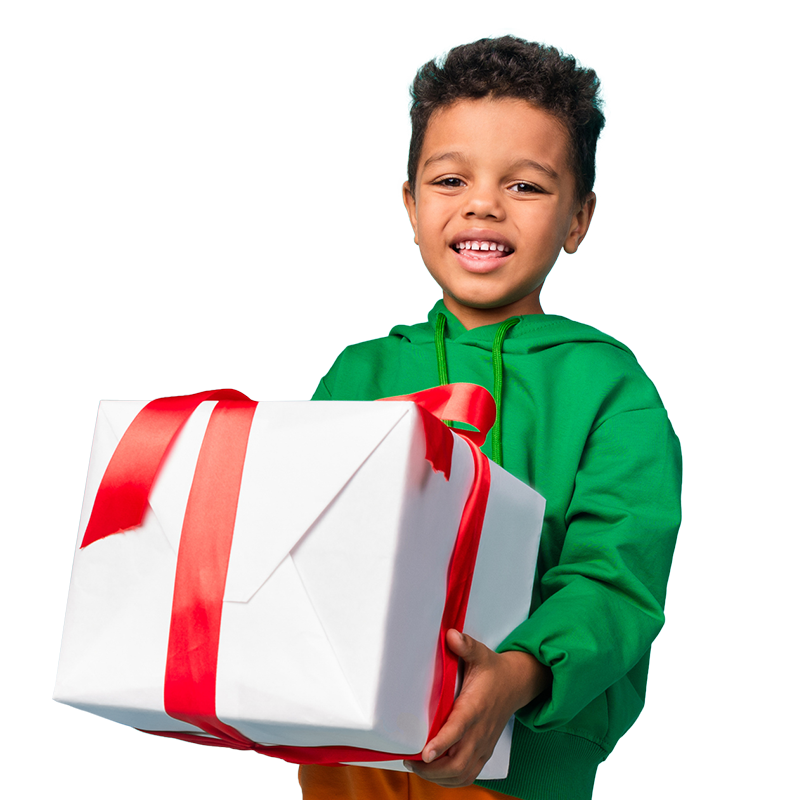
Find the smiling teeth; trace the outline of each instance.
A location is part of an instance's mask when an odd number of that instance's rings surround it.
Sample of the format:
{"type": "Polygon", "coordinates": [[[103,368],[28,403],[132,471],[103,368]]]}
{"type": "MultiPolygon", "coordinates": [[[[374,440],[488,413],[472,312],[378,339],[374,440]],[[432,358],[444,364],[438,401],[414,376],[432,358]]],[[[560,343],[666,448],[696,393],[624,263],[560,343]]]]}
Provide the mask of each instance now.
{"type": "Polygon", "coordinates": [[[465,241],[456,243],[455,247],[459,250],[495,250],[503,252],[509,251],[512,249],[504,245],[492,242],[477,240],[465,241]]]}

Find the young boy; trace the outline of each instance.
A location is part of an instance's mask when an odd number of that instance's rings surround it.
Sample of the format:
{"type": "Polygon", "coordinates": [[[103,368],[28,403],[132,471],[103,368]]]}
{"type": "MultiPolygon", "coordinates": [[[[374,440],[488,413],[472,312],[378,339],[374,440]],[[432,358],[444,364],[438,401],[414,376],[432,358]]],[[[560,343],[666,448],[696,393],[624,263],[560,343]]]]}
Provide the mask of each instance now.
{"type": "Polygon", "coordinates": [[[465,661],[465,684],[449,718],[408,774],[368,768],[307,766],[299,774],[305,798],[522,798],[578,800],[591,797],[596,769],[640,713],[643,705],[650,646],[662,624],[666,585],[680,514],[680,455],[678,443],[656,391],[627,347],[594,329],[542,311],[539,292],[561,249],[574,254],[587,232],[595,205],[593,189],[595,144],[603,125],[596,74],[551,48],[505,36],[454,48],[439,65],[433,61],[420,68],[412,88],[412,134],[404,201],[424,263],[444,292],[424,324],[394,328],[388,337],[347,348],[321,382],[314,399],[367,400],[409,393],[447,382],[473,382],[493,391],[499,414],[486,454],[545,496],[547,507],[529,619],[509,634],[496,653],[451,629],[447,645],[465,661]],[[505,780],[474,782],[512,712],[516,714],[509,775],[505,780]]]}

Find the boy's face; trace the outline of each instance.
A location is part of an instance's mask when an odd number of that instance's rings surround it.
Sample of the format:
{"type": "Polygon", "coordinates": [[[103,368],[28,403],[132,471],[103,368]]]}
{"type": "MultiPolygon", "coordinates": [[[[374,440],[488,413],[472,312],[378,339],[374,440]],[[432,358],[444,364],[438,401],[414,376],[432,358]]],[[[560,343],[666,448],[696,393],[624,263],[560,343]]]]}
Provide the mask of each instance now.
{"type": "Polygon", "coordinates": [[[539,297],[540,289],[562,248],[573,254],[587,232],[596,199],[592,193],[583,205],[576,202],[573,175],[569,166],[567,134],[555,117],[520,99],[461,100],[431,116],[421,152],[415,193],[404,183],[404,200],[423,259],[432,276],[443,289],[445,305],[469,328],[496,322],[516,314],[542,313],[539,297]]]}

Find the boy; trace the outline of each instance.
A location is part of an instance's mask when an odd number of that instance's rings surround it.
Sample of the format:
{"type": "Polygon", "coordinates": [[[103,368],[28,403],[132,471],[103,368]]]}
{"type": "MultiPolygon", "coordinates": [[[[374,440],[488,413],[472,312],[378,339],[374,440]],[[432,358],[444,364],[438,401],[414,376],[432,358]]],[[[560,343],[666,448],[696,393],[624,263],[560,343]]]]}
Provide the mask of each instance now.
{"type": "Polygon", "coordinates": [[[662,624],[666,583],[679,521],[680,453],[678,443],[658,395],[628,349],[597,330],[542,312],[540,290],[561,249],[574,254],[587,232],[594,208],[594,151],[604,120],[599,104],[597,75],[554,49],[511,37],[483,40],[453,49],[441,64],[431,61],[420,69],[412,87],[412,134],[404,201],[424,263],[444,292],[424,325],[395,327],[387,338],[348,347],[320,383],[314,399],[367,400],[413,392],[449,381],[478,383],[493,391],[499,414],[486,453],[546,497],[547,507],[530,615],[495,651],[451,629],[447,645],[465,661],[465,682],[448,721],[423,750],[423,762],[408,763],[414,774],[355,767],[302,767],[300,776],[305,798],[538,798],[590,798],[596,769],[642,710],[650,646],[662,624]],[[516,714],[509,776],[505,780],[474,782],[512,712],[516,714]]]}

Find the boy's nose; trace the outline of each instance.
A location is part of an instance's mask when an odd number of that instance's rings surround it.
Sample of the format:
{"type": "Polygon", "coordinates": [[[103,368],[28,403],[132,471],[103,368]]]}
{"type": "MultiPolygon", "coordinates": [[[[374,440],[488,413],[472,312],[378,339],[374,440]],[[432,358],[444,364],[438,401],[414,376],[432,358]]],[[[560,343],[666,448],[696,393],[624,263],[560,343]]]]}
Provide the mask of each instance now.
{"type": "Polygon", "coordinates": [[[477,218],[490,218],[501,219],[505,216],[501,199],[497,190],[487,187],[476,186],[465,195],[462,211],[463,216],[477,218]]]}

